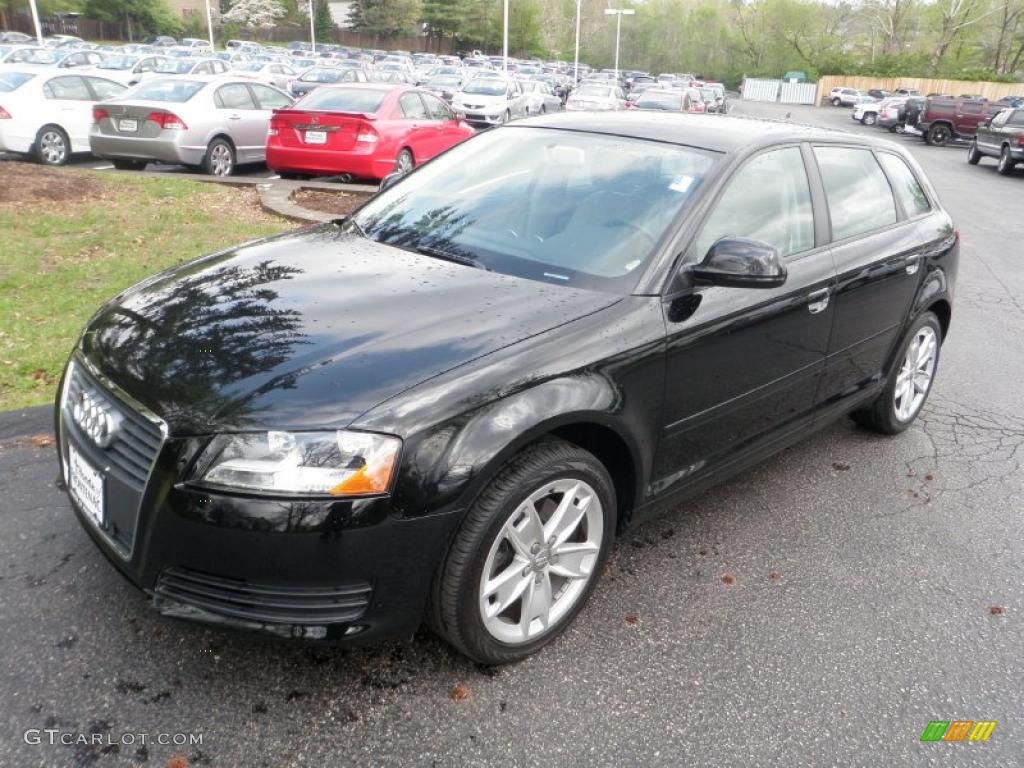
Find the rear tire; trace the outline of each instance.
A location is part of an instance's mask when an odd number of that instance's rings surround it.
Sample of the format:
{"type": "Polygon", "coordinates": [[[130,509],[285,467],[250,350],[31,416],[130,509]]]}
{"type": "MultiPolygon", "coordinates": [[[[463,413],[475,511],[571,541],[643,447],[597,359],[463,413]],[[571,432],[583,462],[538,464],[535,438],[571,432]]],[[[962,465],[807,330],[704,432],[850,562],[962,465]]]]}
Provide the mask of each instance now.
{"type": "Polygon", "coordinates": [[[431,618],[434,629],[465,655],[482,664],[502,664],[520,661],[549,643],[565,630],[584,606],[603,570],[615,529],[616,501],[614,486],[605,468],[591,453],[562,440],[546,440],[528,447],[509,461],[483,491],[465,517],[434,582],[431,618]],[[564,527],[557,526],[558,510],[562,510],[564,527]],[[488,590],[487,581],[502,583],[488,590]]]}
{"type": "Polygon", "coordinates": [[[862,120],[863,125],[871,126],[875,125],[877,121],[877,115],[874,113],[866,113],[862,120]]]}
{"type": "Polygon", "coordinates": [[[860,425],[870,430],[889,435],[895,435],[907,429],[916,419],[926,402],[937,372],[942,339],[941,326],[936,315],[930,311],[922,313],[911,325],[902,342],[883,390],[871,404],[851,414],[852,418],[860,425]],[[926,362],[927,372],[922,367],[918,355],[923,354],[924,344],[934,344],[928,351],[931,356],[926,362]],[[912,398],[910,406],[900,414],[903,398],[912,398]]]}
{"type": "Polygon", "coordinates": [[[397,156],[394,172],[400,173],[404,176],[415,168],[415,161],[412,152],[407,148],[403,148],[397,156]]]}
{"type": "Polygon", "coordinates": [[[834,107],[838,107],[841,106],[841,100],[837,97],[836,97],[831,100],[831,102],[834,107]]]}
{"type": "Polygon", "coordinates": [[[1012,157],[1008,146],[1004,146],[1001,151],[997,169],[1000,174],[1008,176],[1013,174],[1014,169],[1016,165],[1016,161],[1012,157]]]}
{"type": "Polygon", "coordinates": [[[227,177],[233,175],[235,168],[236,158],[234,149],[230,142],[222,138],[215,138],[208,146],[202,165],[203,170],[206,174],[222,177],[227,177]]]}
{"type": "Polygon", "coordinates": [[[972,141],[968,149],[967,158],[967,162],[972,165],[977,165],[981,158],[981,154],[978,149],[976,140],[972,141]]]}
{"type": "Polygon", "coordinates": [[[41,128],[37,135],[34,147],[36,160],[41,164],[49,166],[63,166],[69,161],[71,154],[71,145],[67,133],[57,125],[46,125],[41,128]]]}

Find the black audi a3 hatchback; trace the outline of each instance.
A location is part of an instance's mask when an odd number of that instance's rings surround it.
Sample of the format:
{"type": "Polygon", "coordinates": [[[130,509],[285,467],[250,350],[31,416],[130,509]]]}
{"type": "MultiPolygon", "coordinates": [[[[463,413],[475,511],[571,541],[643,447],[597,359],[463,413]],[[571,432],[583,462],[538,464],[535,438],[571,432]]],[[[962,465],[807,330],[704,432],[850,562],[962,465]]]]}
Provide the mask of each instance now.
{"type": "Polygon", "coordinates": [[[867,137],[720,115],[566,114],[523,121],[474,137],[392,184],[347,219],[238,246],[157,275],[115,297],[88,322],[64,372],[56,411],[62,477],[78,519],[106,555],[165,614],[294,637],[354,642],[412,633],[425,621],[466,655],[485,664],[516,661],[546,645],[571,623],[591,593],[616,533],[745,468],[845,413],[869,429],[895,435],[913,423],[929,394],[950,320],[960,235],[918,165],[899,147],[867,137]]]}

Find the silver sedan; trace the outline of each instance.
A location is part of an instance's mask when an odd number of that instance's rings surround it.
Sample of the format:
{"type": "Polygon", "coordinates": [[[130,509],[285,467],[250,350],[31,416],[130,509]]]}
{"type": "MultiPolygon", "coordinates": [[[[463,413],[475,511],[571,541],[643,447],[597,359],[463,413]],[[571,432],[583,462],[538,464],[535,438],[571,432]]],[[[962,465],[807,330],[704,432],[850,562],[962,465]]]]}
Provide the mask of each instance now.
{"type": "Polygon", "coordinates": [[[96,104],[93,111],[94,120],[90,133],[90,148],[95,156],[109,160],[119,169],[140,169],[152,161],[201,167],[207,174],[230,176],[239,164],[264,162],[269,123],[273,110],[289,106],[293,101],[286,93],[267,84],[234,78],[185,76],[148,79],[121,98],[96,104]]]}

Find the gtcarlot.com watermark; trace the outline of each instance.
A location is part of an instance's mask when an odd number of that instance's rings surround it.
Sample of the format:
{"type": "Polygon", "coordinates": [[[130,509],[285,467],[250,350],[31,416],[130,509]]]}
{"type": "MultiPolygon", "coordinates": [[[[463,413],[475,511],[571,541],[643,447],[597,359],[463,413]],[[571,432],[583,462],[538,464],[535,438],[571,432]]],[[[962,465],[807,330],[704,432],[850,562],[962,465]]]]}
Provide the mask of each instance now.
{"type": "Polygon", "coordinates": [[[24,731],[23,739],[26,744],[33,745],[96,746],[104,747],[116,745],[125,746],[159,745],[164,746],[198,746],[203,744],[203,733],[167,732],[126,732],[118,734],[110,733],[83,733],[50,728],[40,729],[32,728],[24,731]]]}

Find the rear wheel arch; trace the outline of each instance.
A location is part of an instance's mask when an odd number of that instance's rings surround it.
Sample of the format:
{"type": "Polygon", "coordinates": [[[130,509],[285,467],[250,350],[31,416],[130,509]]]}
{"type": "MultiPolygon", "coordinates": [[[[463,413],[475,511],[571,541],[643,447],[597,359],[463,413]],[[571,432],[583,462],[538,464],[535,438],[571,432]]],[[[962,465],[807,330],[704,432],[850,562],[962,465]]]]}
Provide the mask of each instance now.
{"type": "Polygon", "coordinates": [[[936,315],[939,321],[941,329],[941,340],[944,341],[948,334],[951,322],[951,316],[952,310],[951,305],[947,299],[942,298],[934,301],[927,305],[924,311],[929,311],[936,315]]]}

